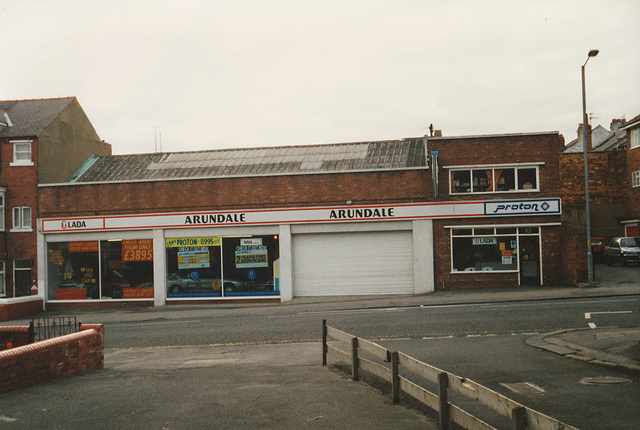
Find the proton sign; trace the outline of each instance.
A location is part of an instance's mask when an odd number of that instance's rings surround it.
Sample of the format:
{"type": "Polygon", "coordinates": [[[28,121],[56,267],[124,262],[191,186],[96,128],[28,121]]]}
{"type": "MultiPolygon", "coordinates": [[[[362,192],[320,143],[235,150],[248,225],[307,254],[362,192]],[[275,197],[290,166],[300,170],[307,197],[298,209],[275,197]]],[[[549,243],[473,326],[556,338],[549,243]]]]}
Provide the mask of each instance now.
{"type": "Polygon", "coordinates": [[[559,198],[551,198],[549,199],[535,199],[513,200],[488,201],[484,202],[484,214],[487,216],[524,215],[561,215],[561,203],[559,198]]]}

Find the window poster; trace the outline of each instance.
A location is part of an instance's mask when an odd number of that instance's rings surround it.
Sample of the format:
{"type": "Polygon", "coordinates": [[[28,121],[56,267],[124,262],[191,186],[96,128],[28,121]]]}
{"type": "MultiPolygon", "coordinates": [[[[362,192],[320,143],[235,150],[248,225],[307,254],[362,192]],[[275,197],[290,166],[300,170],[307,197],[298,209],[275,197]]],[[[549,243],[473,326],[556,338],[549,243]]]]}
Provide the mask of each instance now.
{"type": "Polygon", "coordinates": [[[153,261],[153,239],[140,239],[138,240],[122,240],[122,261],[132,262],[135,261],[153,261]]]}
{"type": "Polygon", "coordinates": [[[210,256],[208,247],[179,247],[177,252],[178,266],[179,269],[202,268],[210,268],[210,256]]]}

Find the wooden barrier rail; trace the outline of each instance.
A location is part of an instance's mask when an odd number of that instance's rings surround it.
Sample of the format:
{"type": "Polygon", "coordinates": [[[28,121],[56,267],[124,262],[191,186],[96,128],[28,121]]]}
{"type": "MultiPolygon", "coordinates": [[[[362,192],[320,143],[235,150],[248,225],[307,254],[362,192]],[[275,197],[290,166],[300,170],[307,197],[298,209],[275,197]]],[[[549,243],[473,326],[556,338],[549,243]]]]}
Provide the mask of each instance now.
{"type": "Polygon", "coordinates": [[[323,350],[323,365],[327,365],[327,360],[329,356],[338,361],[351,365],[353,380],[359,380],[359,370],[364,370],[391,383],[394,403],[399,403],[402,391],[437,412],[439,417],[439,429],[447,430],[451,421],[469,430],[497,430],[496,428],[449,402],[449,391],[458,393],[477,402],[510,419],[511,423],[511,430],[578,430],[578,429],[522,405],[497,392],[468,379],[457,376],[396,351],[391,351],[373,342],[362,339],[329,326],[323,319],[322,328],[323,350]],[[436,384],[438,393],[433,393],[399,374],[401,368],[436,384]],[[351,351],[344,351],[328,344],[329,339],[345,342],[351,345],[351,351]],[[390,363],[389,367],[362,357],[360,352],[366,353],[385,362],[390,363]]]}

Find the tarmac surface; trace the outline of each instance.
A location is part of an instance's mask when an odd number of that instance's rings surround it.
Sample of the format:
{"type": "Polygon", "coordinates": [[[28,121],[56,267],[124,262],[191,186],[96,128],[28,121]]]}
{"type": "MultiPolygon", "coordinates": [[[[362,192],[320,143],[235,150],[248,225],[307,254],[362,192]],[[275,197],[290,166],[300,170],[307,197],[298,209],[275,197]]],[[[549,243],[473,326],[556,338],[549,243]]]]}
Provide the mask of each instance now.
{"type": "MultiPolygon", "coordinates": [[[[363,382],[353,382],[346,374],[321,365],[321,344],[317,342],[178,348],[137,348],[105,350],[105,370],[85,372],[75,376],[0,394],[0,429],[184,429],[205,428],[230,429],[437,429],[435,417],[403,405],[394,405],[391,398],[363,382]]],[[[298,298],[284,304],[235,304],[228,307],[247,307],[253,312],[277,311],[354,309],[573,298],[640,295],[640,276],[633,274],[631,280],[615,280],[590,287],[547,287],[444,291],[418,296],[389,296],[298,298]]],[[[640,329],[597,328],[546,333],[527,339],[529,345],[595,365],[605,366],[640,376],[640,329]]],[[[100,323],[148,318],[151,312],[169,318],[172,313],[189,311],[196,314],[204,308],[185,305],[103,312],[99,310],[73,311],[83,322],[100,323]]],[[[44,315],[53,316],[63,311],[54,311],[44,315]]],[[[13,320],[2,325],[21,323],[13,320]]]]}

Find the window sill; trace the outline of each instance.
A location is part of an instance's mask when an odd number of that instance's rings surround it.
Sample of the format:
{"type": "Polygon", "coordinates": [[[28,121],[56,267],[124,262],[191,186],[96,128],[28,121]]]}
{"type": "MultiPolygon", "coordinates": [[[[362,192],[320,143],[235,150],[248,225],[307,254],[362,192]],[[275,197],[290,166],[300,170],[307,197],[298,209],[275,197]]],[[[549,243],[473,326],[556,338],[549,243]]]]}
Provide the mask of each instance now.
{"type": "Polygon", "coordinates": [[[475,192],[450,193],[448,194],[454,196],[477,195],[503,195],[507,194],[528,193],[538,193],[541,191],[538,189],[521,189],[519,190],[497,191],[475,192]]]}
{"type": "Polygon", "coordinates": [[[484,270],[478,269],[480,270],[464,270],[460,271],[456,270],[450,272],[450,274],[460,274],[465,275],[472,274],[493,274],[514,273],[518,273],[518,270],[484,270]]]}
{"type": "Polygon", "coordinates": [[[12,229],[8,231],[11,233],[26,233],[33,232],[33,229],[31,228],[23,228],[19,229],[12,229]]]}
{"type": "Polygon", "coordinates": [[[11,166],[26,166],[26,167],[30,166],[34,166],[36,164],[33,162],[12,162],[8,165],[11,166]]]}

